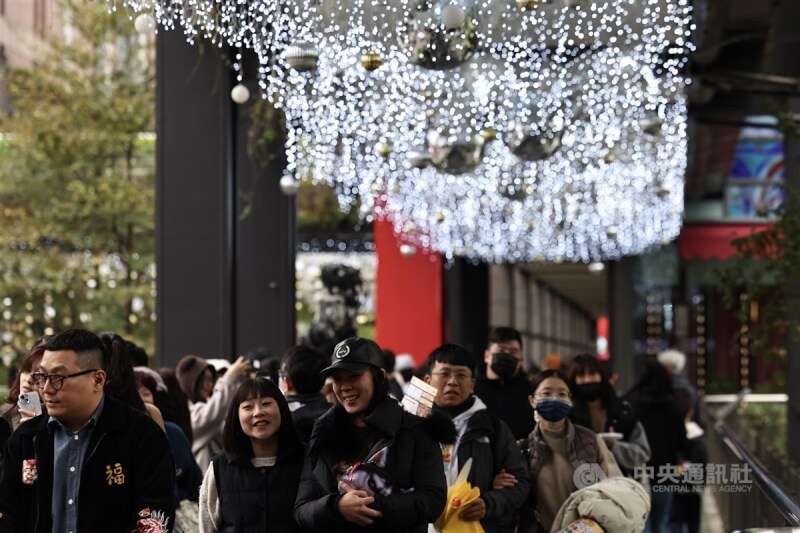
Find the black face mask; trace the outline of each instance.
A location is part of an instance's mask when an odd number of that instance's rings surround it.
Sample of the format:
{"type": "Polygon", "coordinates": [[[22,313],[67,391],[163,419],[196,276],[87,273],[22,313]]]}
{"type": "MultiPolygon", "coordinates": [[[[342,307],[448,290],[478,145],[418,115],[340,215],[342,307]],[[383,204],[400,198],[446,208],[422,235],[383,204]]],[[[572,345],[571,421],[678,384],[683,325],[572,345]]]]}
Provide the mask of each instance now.
{"type": "Polygon", "coordinates": [[[496,353],[492,355],[490,369],[502,379],[506,379],[512,377],[516,372],[518,363],[518,359],[512,355],[507,353],[496,353]]]}
{"type": "Polygon", "coordinates": [[[600,382],[595,382],[591,383],[586,383],[575,386],[575,395],[581,400],[589,402],[597,400],[601,397],[602,389],[600,382]]]}

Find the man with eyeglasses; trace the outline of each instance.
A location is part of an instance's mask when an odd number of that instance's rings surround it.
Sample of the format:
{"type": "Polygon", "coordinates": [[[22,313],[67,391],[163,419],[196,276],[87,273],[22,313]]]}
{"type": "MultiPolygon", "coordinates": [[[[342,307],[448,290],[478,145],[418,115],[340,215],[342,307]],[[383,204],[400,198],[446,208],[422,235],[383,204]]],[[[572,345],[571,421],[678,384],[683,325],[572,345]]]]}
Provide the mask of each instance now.
{"type": "Polygon", "coordinates": [[[100,339],[93,333],[78,329],[63,331],[46,342],[43,358],[31,378],[41,394],[47,412],[22,424],[12,436],[7,445],[0,477],[0,532],[20,531],[42,533],[169,531],[174,518],[174,467],[165,434],[145,413],[136,411],[104,394],[106,357],[100,339]]]}
{"type": "Polygon", "coordinates": [[[530,482],[525,460],[507,424],[488,411],[481,399],[474,395],[475,383],[474,373],[475,361],[471,353],[463,347],[452,344],[446,344],[434,350],[428,358],[428,373],[425,377],[426,382],[437,388],[433,409],[443,412],[451,418],[456,428],[457,436],[454,445],[441,444],[443,464],[448,485],[453,486],[461,469],[470,457],[473,462],[467,479],[471,485],[480,489],[480,498],[464,506],[458,515],[464,521],[479,521],[486,532],[513,532],[516,524],[516,515],[528,498],[530,482]]]}

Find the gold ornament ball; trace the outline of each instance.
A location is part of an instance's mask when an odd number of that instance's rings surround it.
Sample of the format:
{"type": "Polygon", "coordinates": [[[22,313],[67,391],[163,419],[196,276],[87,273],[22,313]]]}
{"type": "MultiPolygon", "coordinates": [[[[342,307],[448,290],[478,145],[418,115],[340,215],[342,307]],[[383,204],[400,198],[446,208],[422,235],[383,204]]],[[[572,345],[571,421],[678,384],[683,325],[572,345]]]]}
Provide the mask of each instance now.
{"type": "Polygon", "coordinates": [[[603,159],[606,164],[610,164],[614,162],[616,160],[616,156],[612,153],[609,153],[605,155],[603,159]]]}
{"type": "Polygon", "coordinates": [[[392,151],[392,144],[386,141],[378,143],[376,147],[376,152],[382,157],[387,158],[391,155],[392,151]]]}
{"type": "Polygon", "coordinates": [[[441,213],[437,213],[435,218],[437,223],[441,223],[445,220],[445,216],[444,214],[440,212],[441,213]]]}
{"type": "Polygon", "coordinates": [[[481,130],[481,136],[485,142],[490,142],[496,140],[497,136],[497,132],[495,128],[489,127],[481,130]]]}
{"type": "Polygon", "coordinates": [[[363,54],[361,58],[361,63],[363,67],[368,71],[374,71],[382,65],[383,60],[380,54],[373,50],[369,50],[363,54]]]}
{"type": "Polygon", "coordinates": [[[540,6],[542,0],[515,0],[519,8],[529,11],[535,8],[540,6]]]}

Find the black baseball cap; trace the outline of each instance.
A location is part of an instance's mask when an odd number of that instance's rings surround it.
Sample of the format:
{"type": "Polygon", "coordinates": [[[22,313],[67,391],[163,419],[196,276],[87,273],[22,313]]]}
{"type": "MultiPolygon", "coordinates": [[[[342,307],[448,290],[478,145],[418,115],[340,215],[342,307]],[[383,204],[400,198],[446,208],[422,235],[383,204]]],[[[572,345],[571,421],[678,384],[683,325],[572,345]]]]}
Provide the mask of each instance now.
{"type": "Polygon", "coordinates": [[[341,369],[356,373],[362,373],[366,371],[371,367],[383,368],[383,352],[379,345],[368,339],[357,337],[351,337],[337,344],[333,351],[331,359],[331,364],[319,373],[323,375],[328,375],[338,369],[341,369]]]}

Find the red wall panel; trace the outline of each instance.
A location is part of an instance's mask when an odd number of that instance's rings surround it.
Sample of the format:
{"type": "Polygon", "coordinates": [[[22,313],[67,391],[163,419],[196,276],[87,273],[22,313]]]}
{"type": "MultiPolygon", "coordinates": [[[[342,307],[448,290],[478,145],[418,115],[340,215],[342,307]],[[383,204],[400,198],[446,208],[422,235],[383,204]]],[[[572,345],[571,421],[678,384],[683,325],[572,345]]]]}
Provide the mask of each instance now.
{"type": "Polygon", "coordinates": [[[376,341],[383,348],[391,349],[395,354],[408,353],[414,357],[416,365],[421,364],[430,352],[442,343],[443,315],[442,292],[442,260],[440,254],[425,254],[418,250],[412,257],[404,257],[399,250],[399,244],[390,222],[381,220],[374,223],[374,236],[377,254],[376,295],[376,341]]]}

